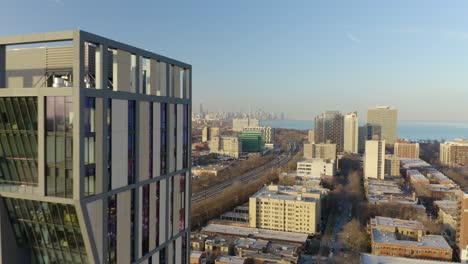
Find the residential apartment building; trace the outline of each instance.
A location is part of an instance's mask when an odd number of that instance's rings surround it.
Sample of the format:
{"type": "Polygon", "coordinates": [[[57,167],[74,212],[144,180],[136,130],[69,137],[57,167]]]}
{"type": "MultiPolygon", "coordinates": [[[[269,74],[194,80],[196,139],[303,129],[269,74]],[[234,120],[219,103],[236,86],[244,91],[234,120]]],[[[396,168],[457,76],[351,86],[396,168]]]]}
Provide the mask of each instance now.
{"type": "Polygon", "coordinates": [[[302,177],[311,178],[319,178],[329,176],[331,177],[336,175],[336,168],[334,160],[329,160],[319,159],[304,159],[298,162],[297,163],[297,175],[302,177]]]}
{"type": "Polygon", "coordinates": [[[191,66],[187,64],[144,50],[79,30],[4,37],[0,39],[0,134],[2,138],[0,145],[0,263],[144,263],[186,263],[188,259],[191,183],[190,169],[191,121],[191,66]]]}
{"type": "Polygon", "coordinates": [[[381,127],[377,125],[367,124],[365,124],[365,125],[358,128],[358,152],[363,153],[365,150],[365,142],[368,140],[377,140],[381,139],[381,127]]]}
{"type": "Polygon", "coordinates": [[[385,158],[385,175],[391,176],[394,177],[400,176],[400,158],[394,155],[386,155],[385,158]]]}
{"type": "Polygon", "coordinates": [[[315,141],[315,131],[313,130],[309,130],[308,133],[308,142],[310,143],[314,143],[315,141]]]}
{"type": "Polygon", "coordinates": [[[233,122],[232,130],[235,132],[242,132],[245,128],[250,127],[259,127],[260,125],[260,123],[258,119],[244,118],[234,118],[232,122],[233,122]]]}
{"type": "Polygon", "coordinates": [[[430,184],[430,182],[420,171],[416,170],[407,170],[406,172],[406,176],[409,182],[414,186],[429,184],[430,184]]]}
{"type": "Polygon", "coordinates": [[[336,144],[326,143],[322,143],[318,144],[314,143],[308,143],[310,144],[305,143],[303,147],[303,154],[304,158],[309,159],[317,158],[329,160],[336,160],[337,154],[336,148],[336,144]]]}
{"type": "Polygon", "coordinates": [[[397,137],[397,122],[398,110],[392,108],[388,106],[376,106],[378,107],[368,109],[367,116],[367,123],[373,125],[378,125],[381,129],[381,139],[385,141],[388,144],[395,144],[397,137]]]}
{"type": "Polygon", "coordinates": [[[419,159],[420,150],[419,145],[419,143],[412,143],[407,141],[399,140],[394,144],[394,155],[401,158],[415,159],[419,159]]]}
{"type": "Polygon", "coordinates": [[[336,152],[343,152],[344,146],[343,138],[344,122],[343,115],[338,111],[326,111],[315,117],[315,128],[314,133],[315,139],[315,143],[331,143],[336,144],[336,152]]]}
{"type": "Polygon", "coordinates": [[[220,136],[212,138],[209,144],[210,153],[214,153],[231,157],[235,158],[239,158],[239,157],[242,152],[242,143],[240,139],[236,136],[220,136]]]}
{"type": "Polygon", "coordinates": [[[448,141],[440,144],[440,161],[442,165],[449,166],[468,166],[468,140],[464,139],[456,139],[453,141],[448,141]]]}
{"type": "Polygon", "coordinates": [[[453,251],[443,236],[435,235],[424,235],[425,228],[421,222],[382,217],[377,217],[371,220],[371,238],[372,254],[380,256],[390,256],[427,259],[445,261],[450,261],[452,258],[453,251]]]}
{"type": "Polygon", "coordinates": [[[343,131],[344,135],[343,141],[344,147],[343,147],[345,152],[356,153],[358,152],[358,127],[359,129],[357,112],[353,112],[344,115],[344,127],[343,131]]]}
{"type": "Polygon", "coordinates": [[[220,128],[218,127],[213,127],[205,126],[202,131],[202,142],[209,142],[212,138],[220,136],[220,128]]]}
{"type": "Polygon", "coordinates": [[[384,179],[385,171],[385,141],[381,140],[367,140],[366,143],[364,158],[364,177],[366,178],[384,179]]]}
{"type": "Polygon", "coordinates": [[[281,186],[266,186],[250,198],[249,203],[249,226],[251,227],[275,230],[279,231],[294,232],[313,234],[318,233],[321,220],[321,199],[324,194],[322,190],[316,190],[299,187],[281,186]]]}

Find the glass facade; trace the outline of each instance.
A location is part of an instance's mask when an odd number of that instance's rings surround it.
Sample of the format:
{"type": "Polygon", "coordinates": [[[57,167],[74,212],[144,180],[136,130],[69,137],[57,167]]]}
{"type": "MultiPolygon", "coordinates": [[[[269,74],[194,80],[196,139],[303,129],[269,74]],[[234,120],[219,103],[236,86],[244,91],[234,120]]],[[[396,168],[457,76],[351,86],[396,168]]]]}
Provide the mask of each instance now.
{"type": "Polygon", "coordinates": [[[149,201],[149,189],[150,185],[148,184],[144,186],[142,188],[142,220],[141,218],[142,224],[141,222],[142,228],[142,251],[143,255],[149,252],[149,208],[150,210],[149,201]]]}
{"type": "Polygon", "coordinates": [[[95,148],[96,134],[95,113],[96,109],[95,104],[95,98],[87,97],[85,100],[85,108],[83,112],[84,126],[84,155],[85,175],[84,190],[85,196],[95,195],[95,173],[96,163],[95,158],[96,152],[95,148]]]}
{"type": "Polygon", "coordinates": [[[185,173],[180,175],[180,191],[179,195],[180,201],[179,220],[179,231],[183,231],[185,228],[185,216],[186,198],[185,199],[186,191],[186,177],[185,173]]]}
{"type": "Polygon", "coordinates": [[[108,184],[107,189],[108,191],[112,190],[112,171],[111,167],[112,163],[112,99],[107,99],[106,105],[107,109],[106,125],[107,129],[107,134],[106,143],[108,148],[107,155],[107,182],[108,184]]]}
{"type": "Polygon", "coordinates": [[[107,198],[107,255],[107,263],[117,263],[117,195],[112,195],[107,198]]]}
{"type": "MultiPolygon", "coordinates": [[[[170,105],[173,106],[174,119],[172,120],[171,120],[173,124],[173,130],[174,146],[171,152],[172,153],[174,162],[176,163],[177,159],[177,143],[178,145],[177,138],[177,118],[178,120],[177,111],[177,104],[170,105]]],[[[173,172],[177,170],[177,166],[174,166],[173,172]]]]}
{"type": "Polygon", "coordinates": [[[38,171],[37,167],[38,159],[38,129],[37,118],[38,114],[37,97],[0,97],[0,184],[29,185],[36,186],[38,183],[38,171]]]}
{"type": "Polygon", "coordinates": [[[45,134],[46,138],[46,175],[47,195],[72,198],[73,194],[72,164],[73,158],[73,140],[72,136],[73,124],[73,115],[72,108],[73,102],[72,97],[46,97],[46,130],[45,134]]]}
{"type": "Polygon", "coordinates": [[[189,164],[188,154],[190,149],[188,145],[189,135],[189,126],[188,128],[189,122],[189,110],[188,105],[184,104],[183,107],[183,168],[186,169],[188,168],[189,164]]]}
{"type": "Polygon", "coordinates": [[[128,101],[128,183],[129,185],[135,183],[135,152],[136,154],[135,147],[135,132],[136,128],[135,107],[135,101],[128,101]]]}
{"type": "Polygon", "coordinates": [[[167,168],[167,115],[167,103],[161,103],[160,108],[161,106],[160,113],[160,135],[161,139],[160,150],[160,162],[161,168],[160,175],[162,175],[166,174],[167,168]]]}
{"type": "Polygon", "coordinates": [[[88,263],[83,239],[74,206],[70,205],[28,200],[9,198],[3,198],[11,221],[18,244],[24,247],[30,248],[37,263],[88,263]]]}

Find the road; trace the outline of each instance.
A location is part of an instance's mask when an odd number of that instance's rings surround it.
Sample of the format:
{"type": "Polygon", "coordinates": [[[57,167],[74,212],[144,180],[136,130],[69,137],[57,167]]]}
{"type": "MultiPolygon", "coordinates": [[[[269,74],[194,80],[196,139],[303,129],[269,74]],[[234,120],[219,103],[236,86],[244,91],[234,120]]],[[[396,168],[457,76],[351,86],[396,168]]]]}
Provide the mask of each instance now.
{"type": "Polygon", "coordinates": [[[281,167],[285,165],[294,158],[294,153],[287,155],[281,155],[264,165],[256,168],[248,172],[241,176],[232,178],[214,186],[208,188],[192,194],[192,203],[201,201],[216,195],[222,192],[229,187],[235,182],[247,183],[248,182],[260,178],[263,174],[267,172],[281,167]]]}

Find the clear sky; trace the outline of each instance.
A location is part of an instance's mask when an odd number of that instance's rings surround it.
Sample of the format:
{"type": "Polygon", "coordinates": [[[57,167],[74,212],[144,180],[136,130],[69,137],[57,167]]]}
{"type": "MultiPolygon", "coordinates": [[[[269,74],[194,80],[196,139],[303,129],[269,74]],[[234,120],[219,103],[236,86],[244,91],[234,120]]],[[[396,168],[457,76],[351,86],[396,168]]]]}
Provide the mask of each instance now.
{"type": "Polygon", "coordinates": [[[468,1],[405,0],[375,1],[326,0],[322,1],[230,0],[142,1],[37,0],[2,0],[0,19],[0,35],[20,34],[33,32],[81,29],[144,48],[193,64],[193,100],[195,112],[201,99],[209,110],[248,110],[249,105],[269,111],[285,112],[291,118],[310,119],[322,110],[358,111],[363,118],[368,107],[380,104],[391,105],[400,109],[401,120],[468,121],[468,1]]]}

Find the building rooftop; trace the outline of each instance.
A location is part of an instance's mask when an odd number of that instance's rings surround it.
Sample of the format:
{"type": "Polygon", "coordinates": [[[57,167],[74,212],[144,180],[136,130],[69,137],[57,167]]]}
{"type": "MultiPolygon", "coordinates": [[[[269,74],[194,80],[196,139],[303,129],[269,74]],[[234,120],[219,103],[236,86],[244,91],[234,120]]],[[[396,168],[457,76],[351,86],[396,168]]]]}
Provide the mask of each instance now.
{"type": "Polygon", "coordinates": [[[236,247],[241,248],[252,250],[263,250],[263,249],[268,247],[269,241],[267,240],[258,239],[244,238],[239,238],[236,242],[236,247]]]}
{"type": "Polygon", "coordinates": [[[204,252],[198,251],[191,251],[190,258],[194,258],[198,259],[202,257],[203,253],[204,252]]]}
{"type": "Polygon", "coordinates": [[[408,258],[397,257],[381,256],[373,255],[365,253],[361,253],[361,264],[432,264],[449,263],[453,263],[451,262],[435,261],[418,259],[408,258]]]}
{"type": "Polygon", "coordinates": [[[336,162],[333,160],[328,160],[320,158],[304,158],[297,162],[300,163],[320,163],[333,164],[336,162]]]}
{"type": "Polygon", "coordinates": [[[432,166],[428,163],[420,159],[411,159],[403,158],[399,161],[401,162],[401,167],[405,169],[422,168],[428,168],[432,166]]]}
{"type": "Polygon", "coordinates": [[[380,243],[393,244],[405,246],[411,246],[425,248],[452,249],[447,242],[442,236],[436,235],[430,235],[422,236],[420,241],[402,240],[398,240],[395,234],[395,232],[391,232],[380,230],[376,228],[372,228],[372,238],[375,243],[380,243]]]}
{"type": "Polygon", "coordinates": [[[458,203],[457,201],[441,200],[437,200],[439,201],[434,201],[434,203],[440,210],[453,217],[457,217],[459,216],[458,203]]]}
{"type": "Polygon", "coordinates": [[[439,183],[447,182],[448,183],[453,183],[453,181],[445,175],[439,171],[433,168],[429,168],[427,171],[428,176],[431,175],[434,179],[435,180],[439,183]]]}
{"type": "Polygon", "coordinates": [[[447,141],[443,143],[440,144],[443,144],[453,146],[468,146],[468,139],[461,138],[457,138],[452,141],[447,141]]]}
{"type": "Polygon", "coordinates": [[[396,227],[416,229],[421,230],[425,230],[424,226],[421,222],[412,220],[404,220],[395,218],[391,218],[385,217],[377,216],[373,219],[371,219],[371,223],[375,226],[376,226],[396,227]]]}
{"type": "Polygon", "coordinates": [[[216,262],[220,262],[232,264],[245,264],[243,263],[247,260],[246,259],[242,257],[232,256],[219,256],[216,258],[216,262]]]}
{"type": "Polygon", "coordinates": [[[270,199],[289,200],[291,201],[294,200],[309,202],[317,202],[317,198],[307,197],[301,196],[301,193],[322,193],[324,190],[316,189],[312,189],[304,188],[301,186],[279,186],[274,185],[270,186],[265,186],[251,197],[254,198],[266,198],[270,199]],[[297,193],[297,195],[292,195],[292,193],[297,193]]]}
{"type": "Polygon", "coordinates": [[[215,224],[209,224],[202,229],[202,233],[214,233],[234,236],[245,237],[251,237],[275,241],[284,241],[297,243],[301,244],[305,243],[309,235],[305,233],[298,233],[278,231],[246,227],[239,227],[223,225],[215,224]]]}
{"type": "Polygon", "coordinates": [[[407,170],[407,175],[410,179],[411,177],[411,181],[425,181],[429,182],[429,180],[422,174],[417,170],[407,170]]]}

